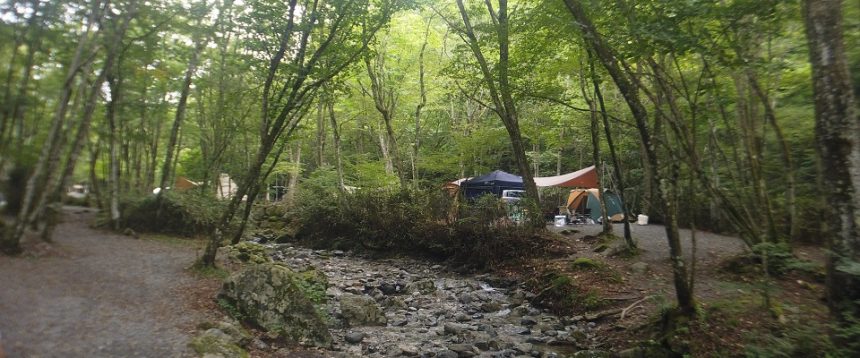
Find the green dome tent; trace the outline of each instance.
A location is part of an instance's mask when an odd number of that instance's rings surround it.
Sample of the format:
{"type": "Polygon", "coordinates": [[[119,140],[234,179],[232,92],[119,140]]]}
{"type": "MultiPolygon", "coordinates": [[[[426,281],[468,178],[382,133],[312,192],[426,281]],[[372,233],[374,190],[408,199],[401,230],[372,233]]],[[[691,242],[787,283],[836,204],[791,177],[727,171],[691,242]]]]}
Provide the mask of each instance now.
{"type": "MultiPolygon", "coordinates": [[[[599,201],[600,191],[595,188],[590,189],[575,189],[571,191],[567,201],[567,208],[572,213],[576,212],[585,214],[586,212],[596,223],[601,216],[600,202],[599,201]]],[[[617,195],[610,192],[606,192],[606,201],[607,215],[611,221],[619,221],[623,220],[623,210],[621,201],[617,195]]]]}

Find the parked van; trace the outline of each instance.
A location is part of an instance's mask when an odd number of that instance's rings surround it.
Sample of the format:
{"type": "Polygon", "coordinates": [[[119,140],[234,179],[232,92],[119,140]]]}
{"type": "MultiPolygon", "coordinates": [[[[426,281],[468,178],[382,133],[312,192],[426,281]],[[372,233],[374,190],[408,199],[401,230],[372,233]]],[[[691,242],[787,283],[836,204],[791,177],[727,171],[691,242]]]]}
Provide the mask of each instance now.
{"type": "Polygon", "coordinates": [[[525,197],[527,193],[523,190],[503,190],[502,193],[502,200],[506,202],[511,202],[518,201],[525,197]]]}

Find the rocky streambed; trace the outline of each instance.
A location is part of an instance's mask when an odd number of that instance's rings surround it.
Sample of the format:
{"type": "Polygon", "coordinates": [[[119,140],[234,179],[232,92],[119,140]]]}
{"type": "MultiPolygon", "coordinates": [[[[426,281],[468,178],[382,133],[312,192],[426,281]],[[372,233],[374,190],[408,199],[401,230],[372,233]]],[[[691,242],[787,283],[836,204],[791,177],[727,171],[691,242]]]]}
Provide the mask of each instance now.
{"type": "Polygon", "coordinates": [[[596,351],[588,351],[600,344],[594,332],[594,324],[577,317],[559,317],[534,307],[529,303],[530,293],[514,283],[483,275],[468,276],[449,272],[443,267],[406,259],[371,260],[339,251],[314,250],[283,244],[267,245],[272,260],[283,263],[298,272],[314,269],[326,275],[329,285],[326,291],[327,303],[318,309],[323,310],[333,341],[332,349],[326,354],[334,356],[377,357],[409,356],[434,357],[556,357],[601,355],[596,351]]]}

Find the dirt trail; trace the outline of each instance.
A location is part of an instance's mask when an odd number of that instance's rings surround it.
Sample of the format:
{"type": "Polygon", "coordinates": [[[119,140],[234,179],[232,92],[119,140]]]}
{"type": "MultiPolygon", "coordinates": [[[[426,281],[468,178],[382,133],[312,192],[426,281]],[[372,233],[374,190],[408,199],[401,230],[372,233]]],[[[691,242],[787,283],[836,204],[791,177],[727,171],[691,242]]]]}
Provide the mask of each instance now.
{"type": "Polygon", "coordinates": [[[195,259],[195,249],[192,245],[155,240],[141,240],[89,228],[94,212],[81,208],[65,208],[64,222],[56,230],[54,245],[36,256],[10,257],[0,256],[0,342],[8,357],[174,357],[189,356],[187,345],[195,324],[206,318],[205,314],[192,307],[189,292],[198,281],[184,269],[195,259]]]}

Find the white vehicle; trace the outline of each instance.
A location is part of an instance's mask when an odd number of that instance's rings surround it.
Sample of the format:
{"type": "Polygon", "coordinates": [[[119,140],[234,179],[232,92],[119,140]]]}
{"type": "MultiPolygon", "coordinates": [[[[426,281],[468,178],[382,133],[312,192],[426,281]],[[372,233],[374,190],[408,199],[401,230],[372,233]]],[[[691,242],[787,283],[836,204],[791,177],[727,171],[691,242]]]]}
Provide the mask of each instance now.
{"type": "Polygon", "coordinates": [[[513,202],[518,201],[525,197],[527,193],[523,190],[503,190],[502,193],[502,200],[506,202],[513,202]]]}

